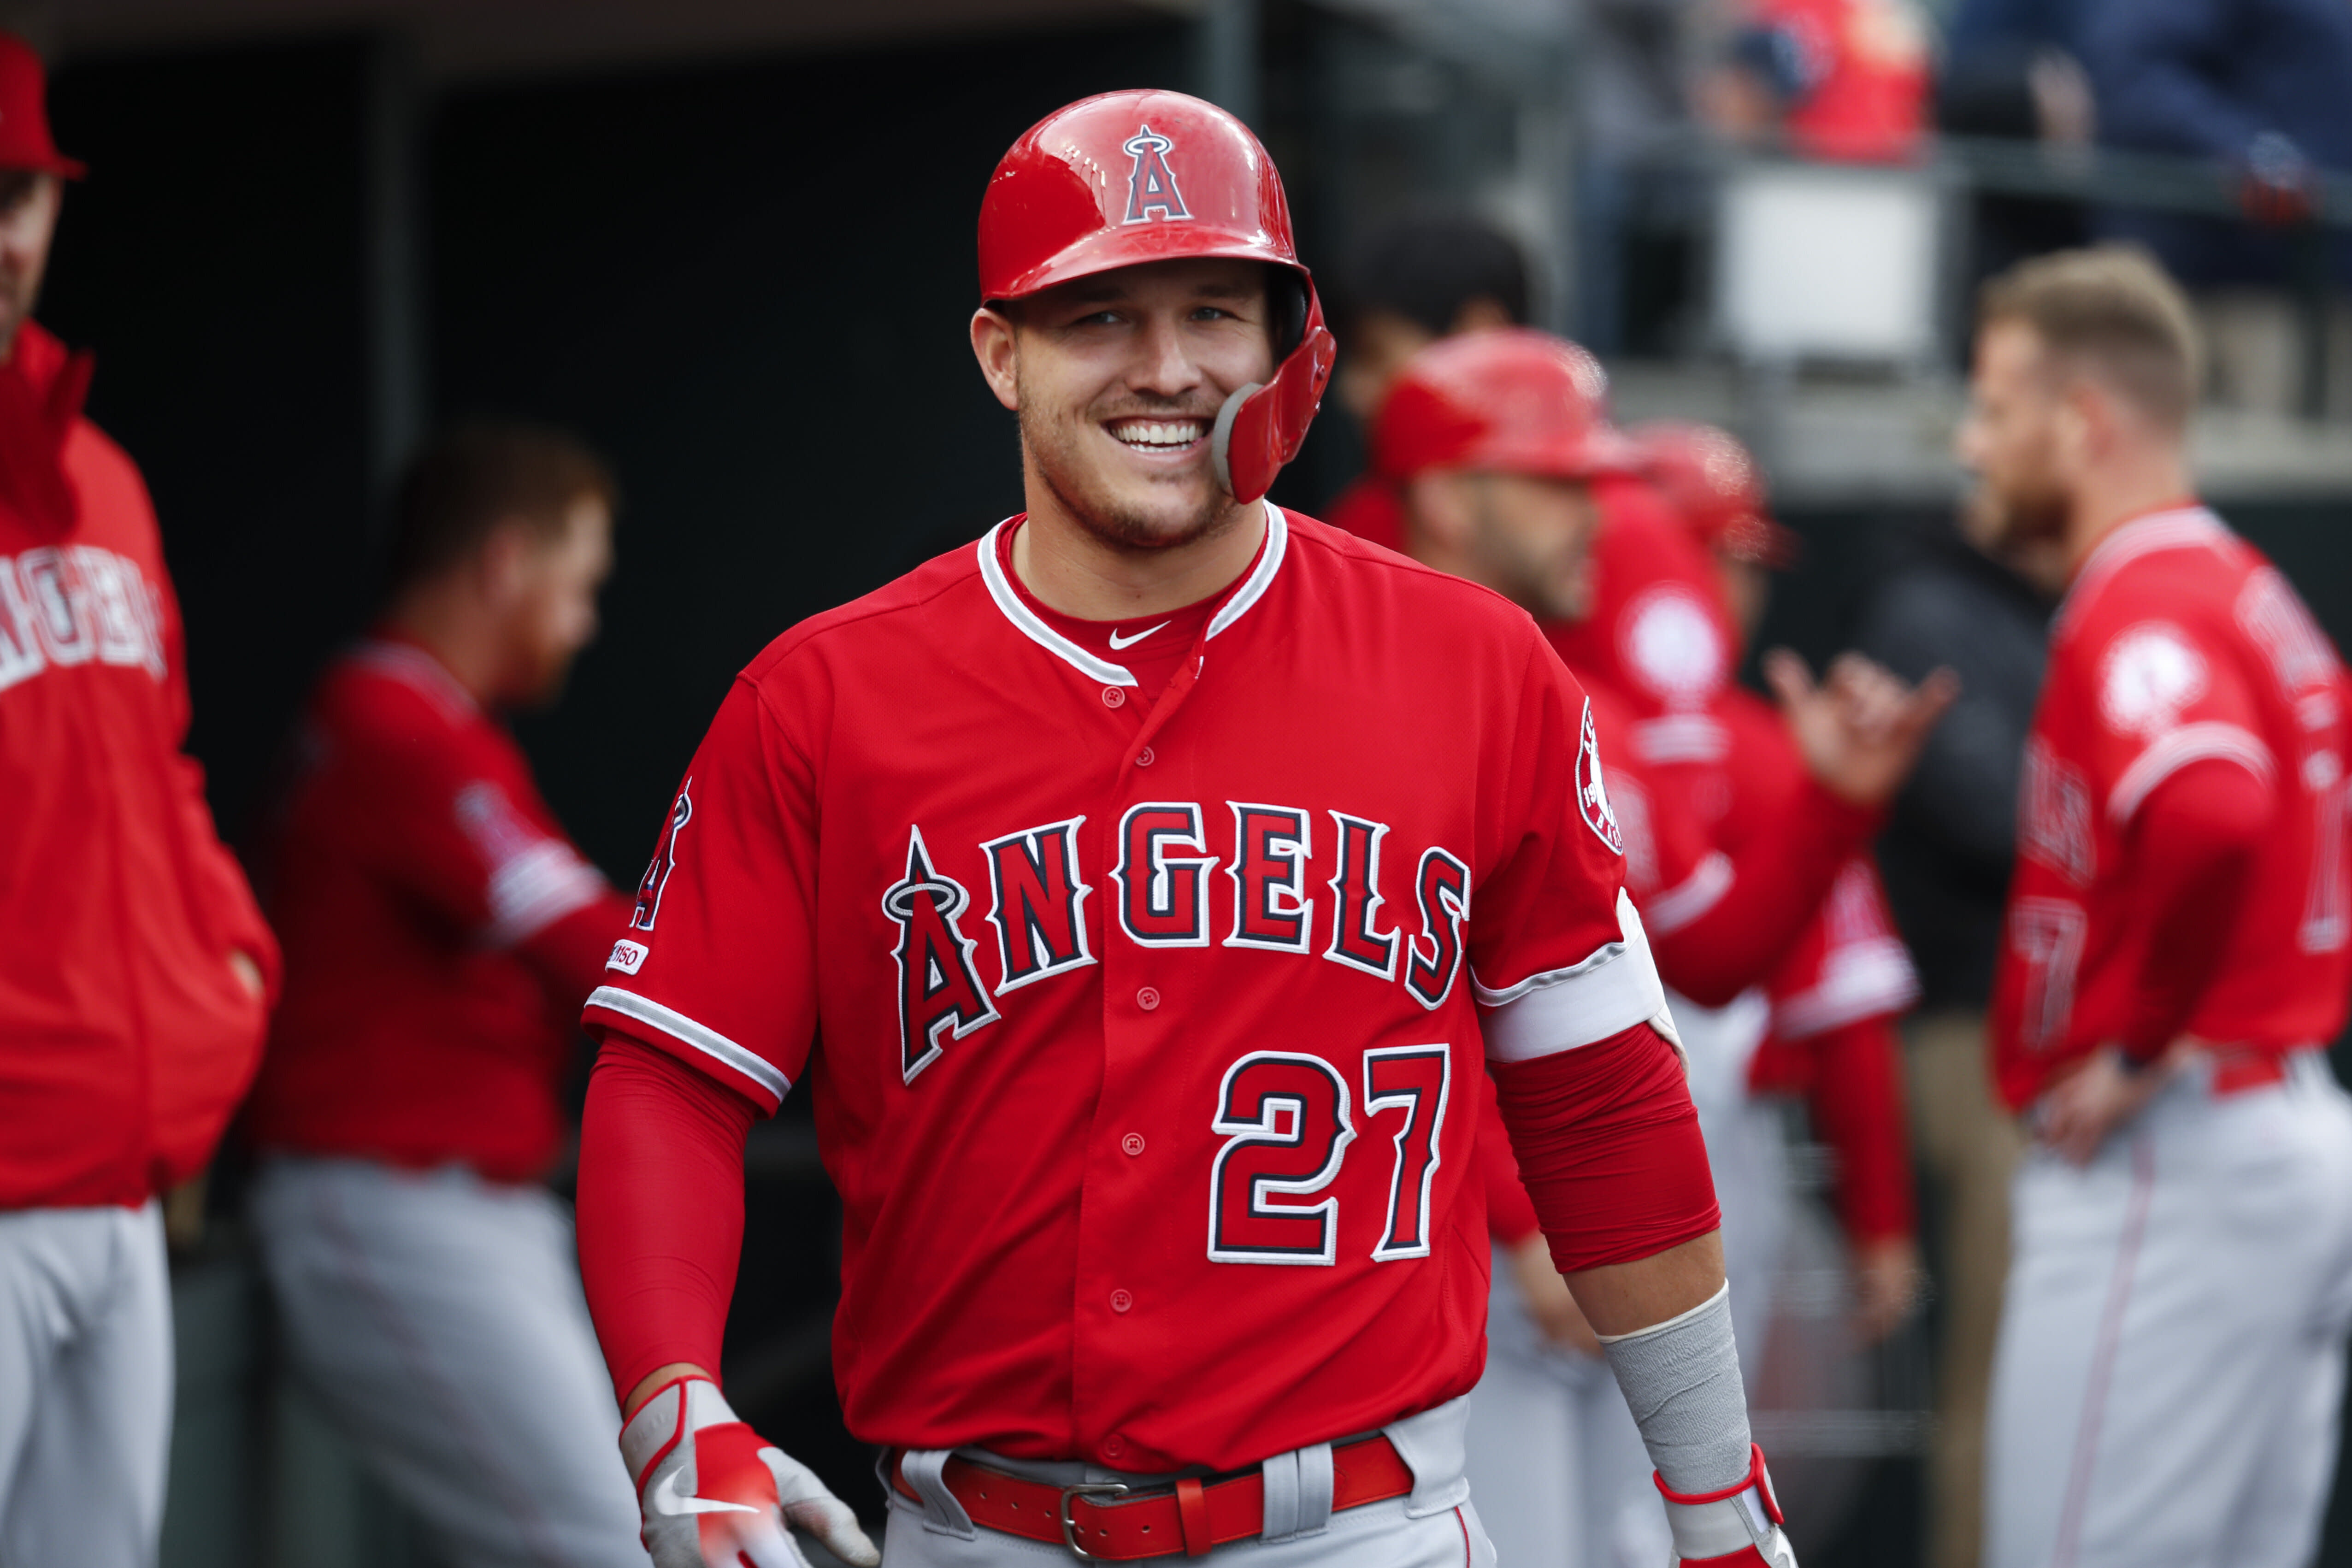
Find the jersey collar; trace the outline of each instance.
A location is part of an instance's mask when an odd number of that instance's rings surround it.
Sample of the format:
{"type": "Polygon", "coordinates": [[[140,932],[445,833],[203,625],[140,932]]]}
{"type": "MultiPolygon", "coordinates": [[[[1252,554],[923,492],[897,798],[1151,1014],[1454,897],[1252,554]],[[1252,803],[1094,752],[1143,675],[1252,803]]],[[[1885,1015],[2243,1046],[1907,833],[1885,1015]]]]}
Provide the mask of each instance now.
{"type": "MultiPolygon", "coordinates": [[[[1059,634],[1024,604],[999,560],[998,538],[1019,519],[1009,519],[992,527],[974,546],[982,579],[994,603],[1013,626],[1045,649],[1103,686],[1138,687],[1138,679],[1126,667],[1100,658],[1059,634]]],[[[1230,628],[1261,599],[1277,574],[1286,554],[1287,524],[1281,510],[1265,502],[1267,533],[1255,566],[1208,623],[1204,642],[1230,628]]]]}
{"type": "Polygon", "coordinates": [[[2056,620],[2063,626],[2081,613],[2123,566],[2146,555],[2169,550],[2213,545],[2231,536],[2227,526],[2205,505],[2191,503],[2147,513],[2115,527],[2092,551],[2063,599],[2056,620]]]}
{"type": "Polygon", "coordinates": [[[480,712],[479,706],[467,689],[436,658],[415,644],[393,635],[379,632],[353,647],[348,656],[351,663],[404,683],[458,719],[472,718],[480,712]]]}

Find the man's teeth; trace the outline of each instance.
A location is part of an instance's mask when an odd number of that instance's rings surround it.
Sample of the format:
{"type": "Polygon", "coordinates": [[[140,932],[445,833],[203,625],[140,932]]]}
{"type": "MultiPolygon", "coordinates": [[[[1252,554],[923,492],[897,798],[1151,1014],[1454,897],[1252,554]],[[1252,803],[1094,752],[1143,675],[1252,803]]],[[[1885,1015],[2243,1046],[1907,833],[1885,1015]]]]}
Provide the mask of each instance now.
{"type": "Polygon", "coordinates": [[[1200,439],[1204,426],[1197,420],[1170,423],[1127,424],[1117,428],[1115,436],[1125,443],[1137,446],[1174,447],[1187,446],[1200,439]]]}

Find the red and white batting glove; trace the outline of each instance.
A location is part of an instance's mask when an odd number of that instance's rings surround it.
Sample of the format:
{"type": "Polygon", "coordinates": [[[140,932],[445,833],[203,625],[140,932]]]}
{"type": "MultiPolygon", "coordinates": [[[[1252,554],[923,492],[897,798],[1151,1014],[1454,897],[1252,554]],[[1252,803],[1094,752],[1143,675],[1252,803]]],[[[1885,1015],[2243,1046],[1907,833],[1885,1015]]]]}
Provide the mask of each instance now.
{"type": "Polygon", "coordinates": [[[704,1377],[684,1377],[663,1386],[643,1405],[624,1428],[620,1445],[642,1506],[641,1539],[656,1568],[809,1568],[785,1526],[799,1526],[855,1568],[874,1568],[881,1557],[849,1510],[804,1467],[765,1441],[737,1417],[714,1383],[704,1377]]]}
{"type": "Polygon", "coordinates": [[[1662,1477],[1653,1478],[1665,1500],[1678,1568],[1797,1568],[1796,1558],[1782,1529],[1783,1516],[1773,1494],[1761,1449],[1752,1445],[1750,1473],[1733,1487],[1702,1494],[1680,1494],[1668,1487],[1662,1477]]]}

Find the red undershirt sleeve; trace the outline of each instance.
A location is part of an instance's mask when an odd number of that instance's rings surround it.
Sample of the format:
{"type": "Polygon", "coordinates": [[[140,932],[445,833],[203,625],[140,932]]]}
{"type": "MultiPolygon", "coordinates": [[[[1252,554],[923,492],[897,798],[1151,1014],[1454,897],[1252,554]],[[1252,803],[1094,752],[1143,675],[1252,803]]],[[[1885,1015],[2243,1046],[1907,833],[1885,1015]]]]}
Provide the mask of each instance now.
{"type": "Polygon", "coordinates": [[[1564,1274],[1651,1257],[1717,1229],[1720,1221],[1706,1154],[1680,1056],[1653,1026],[1643,1023],[1599,1042],[1521,1061],[1489,1063],[1517,1168],[1557,1266],[1564,1274]]]}
{"type": "Polygon", "coordinates": [[[1913,1235],[1916,1227],[1915,1200],[1897,1063],[1899,1047],[1893,1017],[1881,1014],[1832,1029],[1801,1044],[1814,1058],[1809,1100],[1816,1133],[1837,1158],[1835,1197],[1848,1238],[1858,1244],[1913,1235]]]}
{"type": "Polygon", "coordinates": [[[2148,926],[2143,969],[2133,990],[2134,1007],[2119,1045],[2136,1061],[2153,1061],[2178,1037],[2220,962],[2250,883],[2257,854],[2277,805],[2273,786],[2233,760],[2210,758],[2189,763],[2157,785],[2141,805],[2127,831],[2126,856],[2135,871],[2132,905],[2148,926]]]}
{"type": "Polygon", "coordinates": [[[619,1399],[662,1365],[688,1362],[717,1374],[724,1328],[739,1265],[744,1222],[743,1150],[756,1110],[750,1100],[660,1050],[609,1031],[590,1080],[583,1126],[577,1211],[578,1247],[584,1292],[619,1399]]]}
{"type": "Polygon", "coordinates": [[[1642,906],[1642,914],[1662,978],[1675,991],[1705,1007],[1723,1006],[1751,986],[1767,980],[1806,929],[1806,917],[1819,906],[1843,868],[1877,828],[1883,814],[1849,805],[1809,779],[1805,793],[1775,830],[1755,834],[1737,856],[1711,853],[1688,877],[1642,906]]]}
{"type": "Polygon", "coordinates": [[[1517,1247],[1541,1228],[1532,1203],[1522,1182],[1507,1129],[1502,1119],[1491,1073],[1483,1089],[1483,1110],[1475,1145],[1479,1177],[1485,1187],[1490,1237],[1507,1247],[1517,1247]]]}

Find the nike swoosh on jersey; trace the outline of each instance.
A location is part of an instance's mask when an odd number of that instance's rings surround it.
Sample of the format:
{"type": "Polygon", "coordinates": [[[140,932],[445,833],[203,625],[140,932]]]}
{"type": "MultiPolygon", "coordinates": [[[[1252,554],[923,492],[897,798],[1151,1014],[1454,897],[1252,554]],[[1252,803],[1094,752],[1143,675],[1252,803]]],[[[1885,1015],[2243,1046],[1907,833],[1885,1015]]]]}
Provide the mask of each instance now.
{"type": "Polygon", "coordinates": [[[760,1513],[760,1509],[748,1505],[697,1497],[679,1497],[677,1489],[682,1470],[677,1470],[665,1477],[654,1489],[651,1502],[656,1512],[669,1516],[682,1516],[727,1511],[760,1513]]]}
{"type": "Polygon", "coordinates": [[[1114,650],[1123,649],[1163,628],[1171,622],[1164,621],[1155,626],[1123,638],[1116,629],[1109,635],[1108,641],[1110,647],[1114,650]]]}

